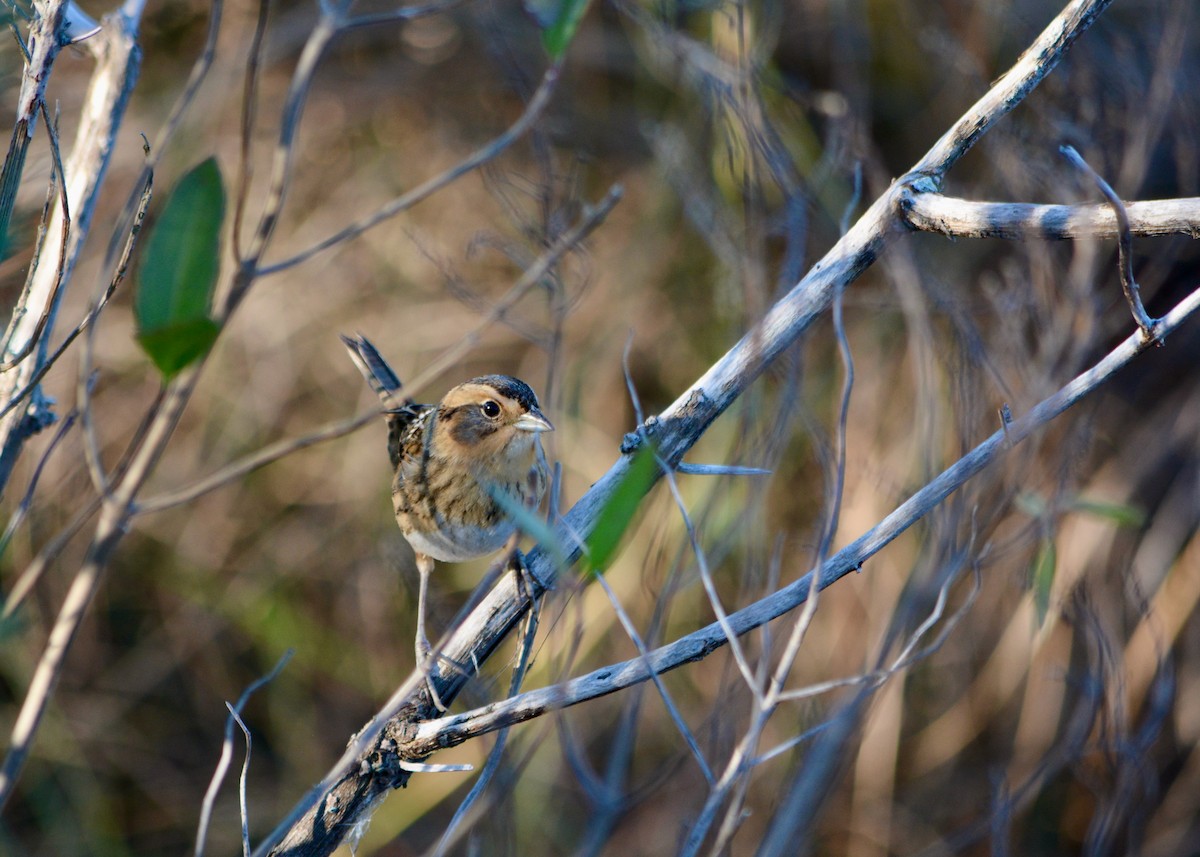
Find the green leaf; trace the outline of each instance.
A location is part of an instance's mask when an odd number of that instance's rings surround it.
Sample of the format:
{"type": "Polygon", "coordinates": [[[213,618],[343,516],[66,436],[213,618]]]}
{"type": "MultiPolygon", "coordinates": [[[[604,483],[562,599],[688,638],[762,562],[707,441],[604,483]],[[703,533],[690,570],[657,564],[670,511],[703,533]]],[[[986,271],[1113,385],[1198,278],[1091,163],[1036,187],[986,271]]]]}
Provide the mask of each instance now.
{"type": "Polygon", "coordinates": [[[205,317],[157,329],[152,332],[140,332],[137,339],[164,377],[169,379],[206,353],[215,341],[220,331],[219,325],[210,318],[205,317]]]}
{"type": "Polygon", "coordinates": [[[596,526],[586,540],[585,566],[594,573],[603,573],[612,559],[640,503],[656,479],[659,471],[653,447],[645,443],[635,455],[628,469],[598,514],[596,526]]]}
{"type": "Polygon", "coordinates": [[[1052,538],[1046,537],[1042,539],[1034,565],[1033,574],[1033,595],[1037,618],[1037,624],[1039,628],[1043,625],[1048,612],[1050,595],[1056,571],[1056,549],[1052,538]]]}
{"type": "Polygon", "coordinates": [[[1078,498],[1071,503],[1072,509],[1090,514],[1111,521],[1119,526],[1134,528],[1139,528],[1144,525],[1146,518],[1145,512],[1135,506],[1117,503],[1108,503],[1078,498]]]}
{"type": "Polygon", "coordinates": [[[225,198],[220,171],[214,158],[209,158],[188,172],[175,187],[150,235],[139,265],[135,312],[139,343],[167,380],[208,351],[220,328],[211,316],[211,303],[219,271],[220,233],[224,214],[225,198]]]}
{"type": "Polygon", "coordinates": [[[557,8],[542,6],[540,15],[535,13],[545,28],[542,37],[544,47],[552,59],[557,60],[562,57],[573,38],[587,10],[590,0],[557,0],[557,8]],[[547,26],[546,21],[552,21],[547,26]]]}
{"type": "Polygon", "coordinates": [[[497,486],[488,485],[487,489],[492,498],[501,506],[507,516],[511,518],[520,532],[530,537],[542,545],[556,561],[561,562],[566,554],[555,532],[535,510],[531,509],[511,494],[497,486]]]}

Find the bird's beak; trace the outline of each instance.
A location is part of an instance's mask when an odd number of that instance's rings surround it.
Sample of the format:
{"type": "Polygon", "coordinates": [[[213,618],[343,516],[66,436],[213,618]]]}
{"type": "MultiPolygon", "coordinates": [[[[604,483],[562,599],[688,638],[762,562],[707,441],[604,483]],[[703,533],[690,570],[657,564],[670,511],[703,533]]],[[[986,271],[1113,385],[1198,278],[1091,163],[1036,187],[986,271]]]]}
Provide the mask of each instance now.
{"type": "Polygon", "coordinates": [[[520,416],[513,425],[518,430],[536,433],[545,432],[554,430],[553,426],[545,416],[539,410],[535,409],[520,416]]]}

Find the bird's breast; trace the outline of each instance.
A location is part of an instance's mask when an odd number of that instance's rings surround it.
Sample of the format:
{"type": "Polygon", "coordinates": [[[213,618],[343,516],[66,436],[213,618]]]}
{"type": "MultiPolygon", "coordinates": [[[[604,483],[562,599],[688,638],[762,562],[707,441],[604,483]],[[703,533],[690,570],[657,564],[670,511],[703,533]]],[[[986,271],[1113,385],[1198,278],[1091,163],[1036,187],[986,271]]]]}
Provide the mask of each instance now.
{"type": "Polygon", "coordinates": [[[502,548],[516,528],[511,521],[506,520],[493,527],[482,527],[471,525],[445,523],[439,528],[429,530],[401,528],[407,540],[415,551],[445,562],[461,562],[496,552],[502,548]]]}

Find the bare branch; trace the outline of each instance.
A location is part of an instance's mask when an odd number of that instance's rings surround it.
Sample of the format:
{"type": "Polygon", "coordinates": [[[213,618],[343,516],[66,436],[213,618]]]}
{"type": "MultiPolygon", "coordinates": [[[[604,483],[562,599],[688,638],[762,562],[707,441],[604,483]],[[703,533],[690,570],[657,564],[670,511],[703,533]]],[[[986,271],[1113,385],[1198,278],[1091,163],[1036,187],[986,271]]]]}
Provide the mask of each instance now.
{"type": "MultiPolygon", "coordinates": [[[[116,138],[116,134],[139,70],[140,54],[136,44],[137,20],[116,14],[102,32],[86,43],[102,55],[90,82],[72,153],[65,167],[64,190],[75,219],[69,240],[63,241],[63,218],[52,217],[42,252],[57,255],[39,260],[37,273],[19,300],[20,314],[5,346],[11,350],[22,348],[45,308],[49,307],[50,319],[43,327],[43,337],[52,330],[54,312],[63,290],[54,288],[59,279],[69,280],[85,238],[116,138]]],[[[38,425],[38,421],[26,422],[29,407],[14,409],[0,420],[0,486],[5,485],[30,429],[38,425]]],[[[46,356],[44,341],[37,359],[23,361],[16,369],[0,376],[0,402],[8,402],[18,390],[23,390],[46,356]]]]}
{"type": "Polygon", "coordinates": [[[932,180],[937,190],[946,172],[973,146],[992,125],[1025,99],[1053,68],[1074,42],[1110,4],[1113,0],[1072,0],[1050,23],[1038,38],[1022,54],[1014,65],[990,87],[987,93],[966,111],[934,145],[912,172],[932,180]]]}
{"type": "MultiPolygon", "coordinates": [[[[21,316],[28,308],[19,304],[12,317],[9,330],[0,353],[4,358],[0,363],[0,374],[9,371],[22,361],[39,346],[43,334],[57,306],[59,296],[64,280],[64,269],[71,229],[70,205],[67,195],[57,127],[56,123],[51,121],[44,101],[39,107],[47,129],[54,167],[49,186],[58,190],[57,208],[54,212],[61,217],[62,223],[58,230],[60,243],[54,280],[50,293],[32,330],[28,332],[25,342],[16,348],[12,349],[12,335],[18,332],[21,316]]],[[[37,262],[41,260],[46,235],[49,229],[48,219],[51,212],[44,209],[34,260],[30,267],[26,288],[33,282],[37,269],[37,262]]]]}
{"type": "MultiPolygon", "coordinates": [[[[940,233],[954,238],[1069,239],[1090,237],[1109,238],[1118,237],[1119,231],[1116,215],[1110,205],[1048,205],[994,202],[977,202],[910,190],[901,198],[905,222],[915,229],[940,233]]],[[[1130,231],[1134,234],[1147,236],[1181,234],[1200,238],[1200,197],[1125,203],[1130,231]]]]}
{"type": "MultiPolygon", "coordinates": [[[[669,468],[674,467],[711,424],[831,303],[837,290],[856,279],[903,229],[897,216],[902,188],[911,182],[918,186],[939,182],[942,174],[997,120],[1015,107],[1056,64],[1067,48],[1112,0],[1074,0],[1057,16],[1019,61],[955,124],[905,178],[893,184],[789,293],[719,361],[660,415],[650,417],[621,449],[624,454],[564,517],[556,531],[558,544],[572,544],[571,537],[589,534],[603,505],[623,480],[637,446],[648,436],[669,468]]],[[[346,801],[379,793],[378,774],[348,751],[319,784],[306,794],[287,817],[255,850],[263,855],[277,846],[302,848],[304,853],[327,853],[340,837],[340,829],[331,829],[327,811],[346,819],[346,801]],[[336,785],[339,801],[325,803],[336,785]],[[313,840],[320,830],[324,837],[319,845],[313,840]]],[[[519,620],[529,603],[510,576],[501,580],[442,646],[443,654],[459,664],[478,664],[486,660],[519,620]]],[[[997,455],[998,450],[991,448],[957,470],[947,471],[877,528],[831,559],[823,568],[818,584],[824,586],[858,566],[847,558],[869,555],[917,519],[900,523],[920,503],[943,498],[997,455]]],[[[357,742],[383,731],[383,722],[395,715],[419,684],[411,677],[364,729],[357,742]]],[[[537,582],[552,583],[563,570],[544,546],[530,552],[526,562],[537,582]]],[[[649,676],[641,660],[594,678],[610,692],[634,675],[639,682],[649,676]]],[[[684,662],[700,658],[725,641],[718,628],[718,639],[696,638],[676,652],[684,662]]],[[[465,674],[449,673],[436,679],[441,700],[451,701],[467,678],[465,674]]],[[[572,682],[540,693],[536,715],[556,704],[565,689],[578,687],[572,682]]],[[[779,614],[801,602],[794,588],[810,586],[807,578],[775,594],[788,605],[778,604],[779,614]]],[[[455,718],[443,718],[444,737],[455,735],[455,718]]],[[[418,733],[429,739],[428,723],[417,724],[418,733]]],[[[765,614],[745,627],[756,627],[772,617],[765,614]]],[[[1013,434],[1028,420],[1013,422],[1013,434]]],[[[569,562],[579,554],[575,547],[569,562]]]]}
{"type": "MultiPolygon", "coordinates": [[[[739,636],[803,604],[814,581],[822,590],[847,574],[861,569],[864,562],[927,514],[964,483],[1010,449],[1102,385],[1146,348],[1139,332],[1128,337],[1099,362],[1010,424],[1007,432],[998,430],[889,514],[881,522],[821,565],[816,574],[810,573],[766,597],[728,616],[728,623],[739,636]]],[[[552,687],[536,690],[480,709],[416,724],[412,744],[401,751],[419,756],[545,713],[615,692],[648,679],[650,671],[663,672],[703,658],[726,643],[725,630],[716,622],[651,652],[645,656],[609,666],[552,687]]],[[[1160,320],[1164,337],[1200,309],[1200,292],[1198,288],[1160,320]]]]}
{"type": "Polygon", "coordinates": [[[130,262],[152,194],[153,173],[149,172],[120,261],[107,289],[98,302],[89,311],[57,348],[33,374],[26,386],[14,393],[11,399],[0,408],[0,418],[6,415],[21,401],[32,392],[80,334],[93,324],[125,278],[130,262]]]}
{"type": "Polygon", "coordinates": [[[259,0],[255,31],[251,41],[246,66],[243,87],[238,166],[235,182],[235,201],[231,232],[232,251],[236,259],[243,258],[241,238],[246,207],[249,198],[253,168],[251,157],[251,146],[257,110],[259,75],[270,7],[270,0],[259,0]]]}

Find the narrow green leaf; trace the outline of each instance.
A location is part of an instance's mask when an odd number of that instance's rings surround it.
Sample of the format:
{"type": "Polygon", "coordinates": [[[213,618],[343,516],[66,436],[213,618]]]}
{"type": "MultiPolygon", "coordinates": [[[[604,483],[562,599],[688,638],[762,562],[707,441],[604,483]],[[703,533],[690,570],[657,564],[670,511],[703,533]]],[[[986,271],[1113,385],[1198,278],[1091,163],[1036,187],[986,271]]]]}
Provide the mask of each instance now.
{"type": "Polygon", "coordinates": [[[1088,513],[1100,518],[1107,519],[1120,526],[1135,528],[1139,528],[1144,525],[1146,516],[1144,511],[1132,505],[1095,501],[1079,498],[1072,502],[1071,507],[1075,510],[1088,513]]]}
{"type": "Polygon", "coordinates": [[[566,554],[554,531],[543,518],[512,495],[496,486],[488,486],[489,493],[516,525],[518,530],[541,544],[557,561],[561,561],[566,554]]]}
{"type": "Polygon", "coordinates": [[[561,58],[574,36],[587,10],[590,0],[557,0],[557,14],[550,15],[551,9],[545,9],[545,17],[554,21],[543,30],[543,45],[552,59],[557,60],[561,58]]]}
{"type": "Polygon", "coordinates": [[[1056,571],[1056,551],[1053,539],[1048,536],[1042,539],[1034,565],[1033,574],[1033,595],[1037,618],[1037,624],[1039,628],[1043,625],[1048,611],[1051,591],[1056,571]]]}
{"type": "Polygon", "coordinates": [[[641,501],[655,481],[658,473],[658,467],[653,448],[644,444],[634,456],[629,468],[598,514],[596,526],[586,541],[585,565],[594,573],[603,573],[611,561],[641,501]]]}
{"type": "Polygon", "coordinates": [[[168,379],[208,351],[220,330],[211,316],[211,304],[219,270],[219,246],[225,203],[221,174],[215,159],[210,158],[189,171],[175,187],[150,235],[139,265],[135,312],[139,342],[163,375],[168,379]]]}

